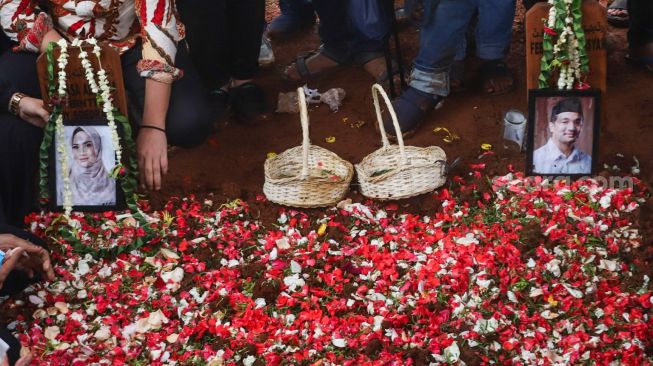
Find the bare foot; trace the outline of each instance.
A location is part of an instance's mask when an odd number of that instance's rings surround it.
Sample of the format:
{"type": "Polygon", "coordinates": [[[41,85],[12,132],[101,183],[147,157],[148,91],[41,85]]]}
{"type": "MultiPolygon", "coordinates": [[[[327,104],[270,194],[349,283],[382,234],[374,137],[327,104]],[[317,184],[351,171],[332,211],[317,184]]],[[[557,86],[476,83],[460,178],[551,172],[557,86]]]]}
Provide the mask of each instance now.
{"type": "Polygon", "coordinates": [[[500,95],[512,91],[514,87],[514,78],[511,71],[503,60],[492,60],[490,61],[486,61],[479,70],[479,75],[481,79],[482,87],[485,92],[492,95],[500,95]]]}
{"type": "Polygon", "coordinates": [[[385,57],[382,56],[371,60],[364,64],[363,67],[369,74],[373,76],[375,80],[379,81],[384,78],[387,79],[387,67],[385,57]]]}

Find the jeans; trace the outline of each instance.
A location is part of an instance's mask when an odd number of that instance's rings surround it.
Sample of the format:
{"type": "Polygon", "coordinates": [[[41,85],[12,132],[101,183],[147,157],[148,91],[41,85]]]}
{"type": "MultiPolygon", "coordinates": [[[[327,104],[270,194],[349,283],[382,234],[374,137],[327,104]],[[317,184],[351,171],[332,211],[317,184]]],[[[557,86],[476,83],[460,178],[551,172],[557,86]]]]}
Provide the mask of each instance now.
{"type": "MultiPolygon", "coordinates": [[[[319,33],[322,43],[322,53],[326,56],[341,64],[354,63],[361,65],[384,55],[385,40],[370,39],[361,32],[359,27],[352,23],[347,15],[349,11],[349,1],[345,0],[313,0],[312,4],[320,19],[319,33]]],[[[390,29],[390,24],[388,20],[388,34],[390,29]]]]}
{"type": "MultiPolygon", "coordinates": [[[[477,15],[471,25],[470,29],[475,36],[476,52],[477,57],[483,60],[493,60],[504,59],[509,49],[512,33],[512,26],[515,13],[515,0],[495,0],[491,3],[488,1],[479,1],[477,15]]],[[[456,61],[463,60],[466,56],[467,47],[466,36],[459,46],[455,58],[456,61]]]]}
{"type": "Polygon", "coordinates": [[[628,12],[630,21],[630,25],[628,33],[629,48],[637,48],[653,42],[653,1],[649,0],[628,0],[628,12]]]}
{"type": "Polygon", "coordinates": [[[411,76],[410,86],[423,92],[446,97],[449,93],[449,71],[461,44],[463,44],[467,29],[474,14],[479,11],[479,23],[477,27],[477,38],[482,40],[477,48],[479,57],[486,59],[495,59],[503,57],[510,39],[512,22],[514,15],[514,0],[493,1],[490,5],[487,0],[425,0],[424,7],[424,19],[421,26],[420,45],[411,76]]]}

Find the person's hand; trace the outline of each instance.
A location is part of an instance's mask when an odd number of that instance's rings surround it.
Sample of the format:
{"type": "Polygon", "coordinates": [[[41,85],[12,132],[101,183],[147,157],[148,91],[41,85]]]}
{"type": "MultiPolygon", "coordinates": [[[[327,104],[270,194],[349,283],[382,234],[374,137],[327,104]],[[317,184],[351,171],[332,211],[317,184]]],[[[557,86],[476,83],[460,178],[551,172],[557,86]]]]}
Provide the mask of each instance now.
{"type": "Polygon", "coordinates": [[[6,279],[10,272],[14,269],[24,271],[31,277],[36,273],[40,273],[47,281],[52,281],[55,277],[48,252],[43,248],[10,234],[0,234],[0,250],[6,253],[5,260],[0,267],[0,288],[2,288],[6,279]]]}
{"type": "Polygon", "coordinates": [[[33,358],[32,354],[28,352],[28,353],[16,361],[15,366],[29,366],[31,363],[33,358]]]}
{"type": "Polygon", "coordinates": [[[20,102],[18,105],[18,116],[23,120],[35,126],[42,128],[45,126],[49,119],[49,113],[44,107],[43,100],[26,96],[20,100],[20,102]]]}
{"type": "Polygon", "coordinates": [[[167,139],[165,133],[155,129],[143,128],[139,130],[137,141],[137,150],[139,169],[140,183],[143,188],[158,190],[161,188],[162,175],[167,174],[168,168],[167,145],[167,139]]]}

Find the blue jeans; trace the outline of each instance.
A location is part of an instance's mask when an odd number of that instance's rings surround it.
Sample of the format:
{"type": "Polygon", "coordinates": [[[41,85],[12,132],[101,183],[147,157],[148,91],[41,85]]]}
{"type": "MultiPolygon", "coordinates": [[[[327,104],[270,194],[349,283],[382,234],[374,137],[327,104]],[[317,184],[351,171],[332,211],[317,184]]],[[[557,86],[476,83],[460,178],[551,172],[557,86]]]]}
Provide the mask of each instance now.
{"type": "MultiPolygon", "coordinates": [[[[495,0],[491,2],[485,0],[478,3],[478,13],[475,20],[471,25],[470,30],[474,32],[476,48],[476,56],[483,60],[492,60],[505,59],[510,45],[512,33],[512,27],[515,11],[515,0],[495,0]]],[[[464,38],[458,49],[455,59],[457,61],[463,60],[466,56],[467,46],[466,38],[464,38]]]]}
{"type": "Polygon", "coordinates": [[[421,28],[420,47],[411,76],[410,86],[423,92],[446,97],[449,93],[449,71],[459,49],[464,43],[466,32],[472,18],[478,9],[479,21],[476,32],[478,44],[477,48],[478,56],[483,59],[494,59],[503,58],[510,41],[514,12],[515,0],[509,0],[491,1],[487,0],[424,0],[424,18],[421,28]]]}

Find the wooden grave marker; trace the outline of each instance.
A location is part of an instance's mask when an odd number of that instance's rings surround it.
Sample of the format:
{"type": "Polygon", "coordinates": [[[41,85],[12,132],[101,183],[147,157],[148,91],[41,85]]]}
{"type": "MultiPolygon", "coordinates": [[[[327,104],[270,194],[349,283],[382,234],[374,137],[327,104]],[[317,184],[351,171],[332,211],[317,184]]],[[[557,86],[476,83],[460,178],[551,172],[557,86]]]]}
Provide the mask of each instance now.
{"type": "MultiPolygon", "coordinates": [[[[67,51],[69,56],[66,68],[67,90],[67,100],[63,107],[64,123],[71,121],[94,121],[101,120],[106,118],[101,106],[97,104],[96,97],[91,90],[85,76],[85,71],[79,58],[80,48],[68,45],[67,51]]],[[[123,115],[127,116],[127,103],[121,65],[120,56],[114,49],[107,45],[101,45],[102,66],[106,71],[113,98],[113,104],[123,115]]],[[[37,59],[37,69],[42,97],[46,106],[50,105],[48,89],[47,56],[43,54],[37,59]]],[[[81,47],[88,53],[87,57],[92,65],[94,72],[99,71],[99,64],[97,58],[92,52],[93,46],[85,44],[81,47]]],[[[54,81],[56,85],[58,68],[56,64],[60,53],[59,48],[55,48],[53,54],[55,62],[54,81]]]]}
{"type": "MultiPolygon", "coordinates": [[[[586,49],[589,61],[589,71],[586,82],[593,88],[600,89],[603,96],[602,101],[605,106],[607,86],[607,58],[606,39],[608,26],[607,19],[607,10],[595,0],[583,0],[582,6],[583,20],[583,26],[586,38],[586,49]]],[[[527,12],[525,21],[526,47],[527,90],[538,88],[538,80],[540,72],[540,64],[543,53],[543,36],[544,24],[543,19],[548,19],[550,4],[541,2],[536,4],[527,12]]]]}

